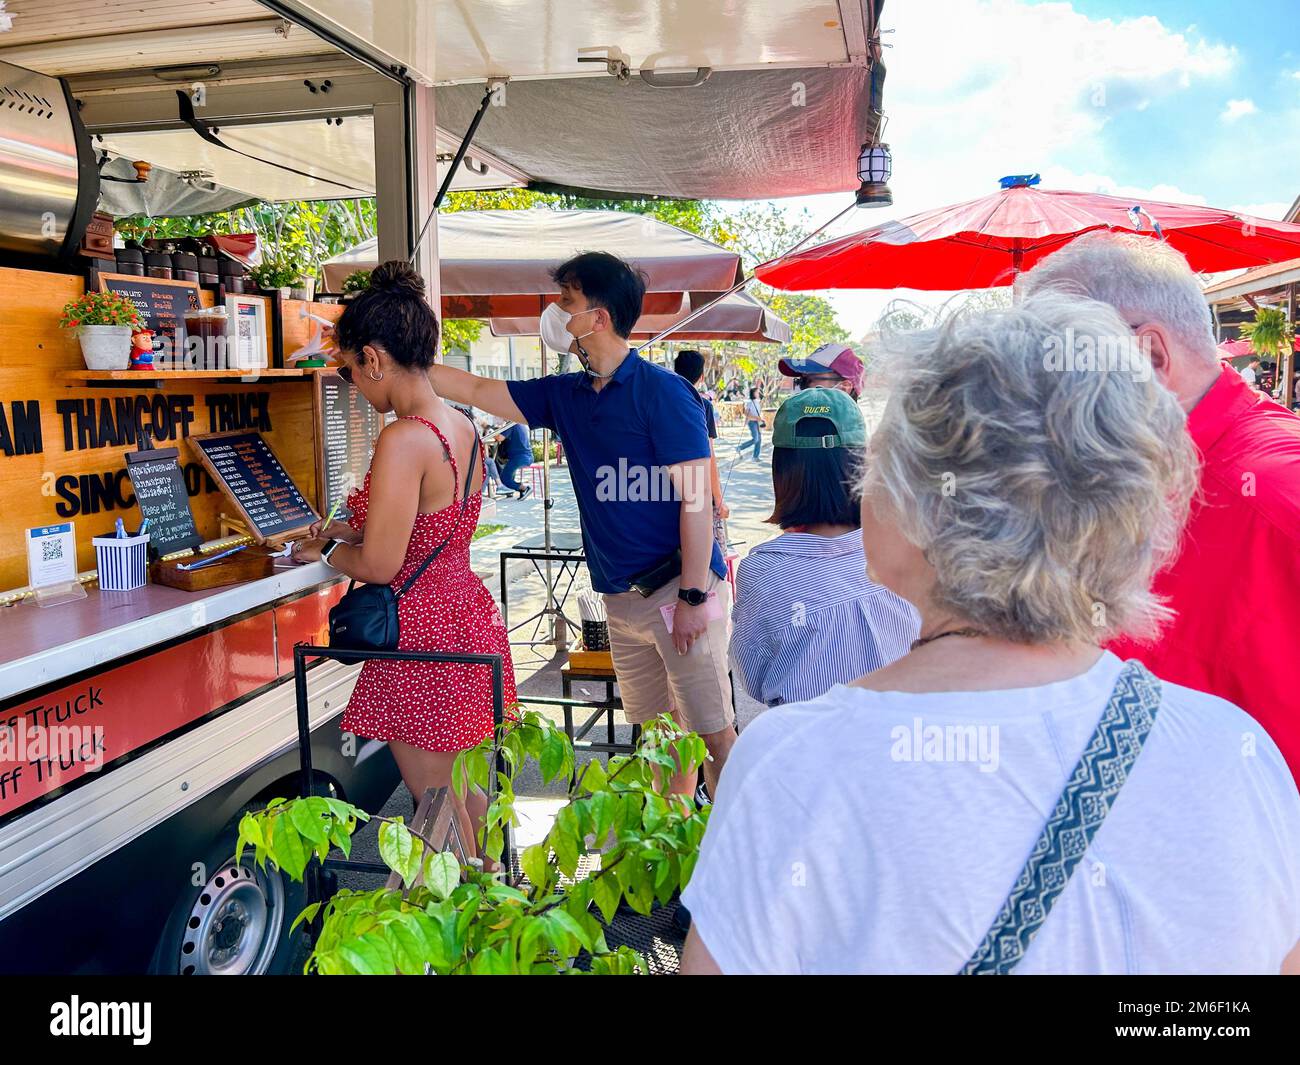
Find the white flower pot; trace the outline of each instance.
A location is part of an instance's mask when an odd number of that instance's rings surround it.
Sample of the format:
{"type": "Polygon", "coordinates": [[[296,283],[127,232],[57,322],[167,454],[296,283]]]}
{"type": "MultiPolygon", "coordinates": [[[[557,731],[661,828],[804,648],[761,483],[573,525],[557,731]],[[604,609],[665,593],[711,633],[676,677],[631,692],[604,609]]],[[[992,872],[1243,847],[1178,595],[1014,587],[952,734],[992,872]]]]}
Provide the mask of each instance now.
{"type": "Polygon", "coordinates": [[[309,278],[307,279],[300,279],[291,289],[291,298],[303,301],[310,302],[314,299],[315,278],[309,278]]]}
{"type": "Polygon", "coordinates": [[[109,325],[81,325],[79,329],[79,341],[87,368],[93,370],[119,370],[128,368],[130,359],[132,327],[109,325]]]}

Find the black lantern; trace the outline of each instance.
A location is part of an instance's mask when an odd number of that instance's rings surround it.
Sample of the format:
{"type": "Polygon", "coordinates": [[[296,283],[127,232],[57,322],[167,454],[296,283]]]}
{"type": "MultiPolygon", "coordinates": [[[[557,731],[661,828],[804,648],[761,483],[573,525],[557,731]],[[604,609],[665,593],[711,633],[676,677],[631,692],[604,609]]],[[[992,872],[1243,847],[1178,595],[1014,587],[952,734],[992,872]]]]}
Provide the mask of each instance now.
{"type": "Polygon", "coordinates": [[[862,146],[858,162],[858,172],[861,184],[856,196],[856,202],[858,207],[878,207],[892,204],[892,194],[887,184],[892,174],[892,156],[888,145],[880,143],[873,144],[867,143],[862,146]]]}

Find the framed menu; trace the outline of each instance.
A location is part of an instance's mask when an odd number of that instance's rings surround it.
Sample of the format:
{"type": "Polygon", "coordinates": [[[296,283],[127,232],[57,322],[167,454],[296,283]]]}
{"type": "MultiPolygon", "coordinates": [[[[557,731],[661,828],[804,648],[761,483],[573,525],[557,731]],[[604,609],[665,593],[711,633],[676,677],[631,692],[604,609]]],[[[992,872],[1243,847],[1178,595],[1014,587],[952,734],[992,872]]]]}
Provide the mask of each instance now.
{"type": "MultiPolygon", "coordinates": [[[[380,414],[368,403],[356,387],[334,373],[323,371],[314,375],[313,401],[317,480],[317,501],[327,513],[337,500],[345,500],[349,492],[363,483],[379,433],[393,417],[380,414]]],[[[345,520],[350,515],[345,507],[340,509],[338,517],[345,520]]]]}
{"type": "Polygon", "coordinates": [[[99,273],[100,289],[127,296],[135,304],[146,327],[154,333],[155,349],[177,366],[181,365],[185,352],[185,313],[201,307],[201,290],[198,284],[190,281],[162,279],[112,273],[99,273]]]}
{"type": "Polygon", "coordinates": [[[203,542],[195,524],[183,475],[178,462],[178,448],[166,448],[127,453],[127,469],[142,516],[149,521],[150,549],[153,556],[158,557],[197,547],[203,542]]]}
{"type": "Polygon", "coordinates": [[[291,539],[302,537],[318,517],[262,436],[253,430],[194,435],[189,438],[203,464],[238,510],[258,544],[278,546],[291,539]]]}

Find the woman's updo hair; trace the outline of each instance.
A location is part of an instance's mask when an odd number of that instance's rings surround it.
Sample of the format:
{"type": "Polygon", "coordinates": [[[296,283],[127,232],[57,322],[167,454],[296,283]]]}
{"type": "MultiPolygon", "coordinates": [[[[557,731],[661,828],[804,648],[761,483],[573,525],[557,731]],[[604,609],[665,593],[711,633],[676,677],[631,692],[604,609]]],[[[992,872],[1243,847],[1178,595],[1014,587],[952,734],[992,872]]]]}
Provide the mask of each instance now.
{"type": "Polygon", "coordinates": [[[335,337],[341,350],[357,353],[368,344],[380,346],[400,365],[414,369],[426,369],[434,363],[440,333],[438,320],[425,298],[425,282],[407,261],[393,259],[378,266],[371,273],[368,287],[348,303],[335,328],[335,337]]]}

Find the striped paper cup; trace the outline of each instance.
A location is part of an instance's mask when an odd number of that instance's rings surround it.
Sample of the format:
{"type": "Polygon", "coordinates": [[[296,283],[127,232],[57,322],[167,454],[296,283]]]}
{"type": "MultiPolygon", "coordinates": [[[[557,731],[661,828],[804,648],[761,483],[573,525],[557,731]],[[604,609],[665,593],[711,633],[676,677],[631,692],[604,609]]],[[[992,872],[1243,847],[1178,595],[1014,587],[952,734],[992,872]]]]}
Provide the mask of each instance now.
{"type": "Polygon", "coordinates": [[[107,591],[128,591],[142,587],[147,583],[148,565],[148,544],[151,537],[147,534],[121,538],[108,536],[91,538],[95,549],[100,590],[107,591]]]}

